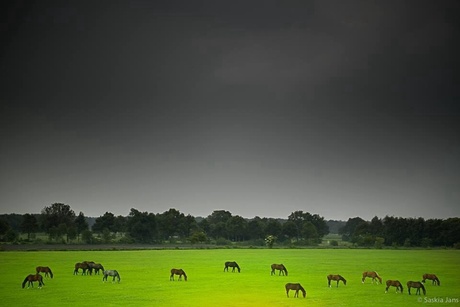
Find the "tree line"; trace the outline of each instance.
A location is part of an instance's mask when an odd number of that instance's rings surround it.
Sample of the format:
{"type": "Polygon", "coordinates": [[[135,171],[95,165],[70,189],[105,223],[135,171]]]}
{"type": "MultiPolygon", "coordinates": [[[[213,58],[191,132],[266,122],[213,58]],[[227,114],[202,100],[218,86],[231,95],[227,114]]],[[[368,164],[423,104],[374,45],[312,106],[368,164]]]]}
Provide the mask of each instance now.
{"type": "Polygon", "coordinates": [[[460,218],[456,217],[445,219],[402,218],[403,217],[386,216],[382,219],[376,216],[369,221],[366,221],[359,217],[351,218],[345,224],[339,231],[343,240],[348,241],[359,246],[372,246],[379,247],[386,246],[425,247],[438,247],[442,246],[460,248],[460,218]]]}
{"type": "Polygon", "coordinates": [[[274,242],[293,242],[298,245],[308,245],[320,243],[323,237],[329,233],[329,229],[324,218],[316,214],[300,211],[292,212],[286,220],[256,216],[250,220],[225,210],[216,210],[206,217],[194,217],[183,213],[173,208],[161,213],[142,212],[136,209],[132,208],[127,216],[115,216],[112,212],[107,212],[94,220],[93,226],[89,224],[87,219],[81,211],[77,216],[68,204],[55,203],[43,208],[40,214],[4,215],[0,217],[0,240],[11,242],[17,240],[19,233],[28,235],[26,241],[33,241],[36,233],[46,233],[48,242],[71,243],[75,242],[98,243],[120,242],[125,243],[152,243],[161,244],[167,242],[209,243],[224,244],[231,242],[244,242],[251,241],[256,244],[262,245],[266,243],[265,239],[270,235],[274,242]]]}
{"type": "Polygon", "coordinates": [[[9,242],[19,241],[19,234],[25,235],[28,242],[37,242],[36,233],[45,233],[47,237],[46,242],[71,243],[148,243],[157,244],[181,242],[225,245],[231,242],[249,242],[253,245],[266,245],[271,246],[275,243],[293,245],[315,245],[322,242],[322,238],[329,233],[331,227],[338,230],[344,241],[356,246],[378,247],[389,246],[419,246],[424,247],[437,246],[460,247],[460,218],[438,219],[406,218],[387,216],[382,219],[375,217],[369,222],[359,217],[351,218],[346,222],[340,221],[325,221],[324,217],[299,210],[293,212],[285,219],[277,219],[257,216],[249,220],[225,210],[216,210],[206,217],[192,217],[172,208],[162,213],[142,212],[132,207],[127,216],[116,216],[109,211],[97,218],[86,217],[83,212],[76,214],[68,204],[56,203],[43,208],[40,214],[13,214],[0,216],[0,241],[9,242]]]}

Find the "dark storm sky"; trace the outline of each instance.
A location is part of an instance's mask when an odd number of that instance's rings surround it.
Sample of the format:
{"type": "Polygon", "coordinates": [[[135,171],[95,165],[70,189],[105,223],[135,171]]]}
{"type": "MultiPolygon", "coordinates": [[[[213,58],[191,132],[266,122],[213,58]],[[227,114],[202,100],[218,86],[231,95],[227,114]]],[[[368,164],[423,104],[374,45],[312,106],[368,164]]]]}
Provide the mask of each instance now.
{"type": "Polygon", "coordinates": [[[245,217],[286,217],[296,209],[316,213],[328,219],[346,219],[357,216],[367,219],[389,215],[406,217],[445,218],[460,215],[460,191],[459,22],[460,4],[456,1],[38,1],[34,2],[12,1],[2,14],[0,59],[1,103],[0,213],[36,213],[55,202],[67,203],[77,214],[81,211],[88,216],[100,216],[107,211],[127,216],[131,208],[156,213],[175,208],[187,214],[206,216],[214,210],[223,209],[245,217]]]}

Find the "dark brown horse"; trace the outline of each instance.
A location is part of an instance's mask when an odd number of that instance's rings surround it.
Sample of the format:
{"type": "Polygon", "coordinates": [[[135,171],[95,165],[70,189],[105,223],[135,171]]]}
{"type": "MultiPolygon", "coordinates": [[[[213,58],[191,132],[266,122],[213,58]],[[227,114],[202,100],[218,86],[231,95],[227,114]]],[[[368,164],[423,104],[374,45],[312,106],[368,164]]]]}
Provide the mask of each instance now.
{"type": "Polygon", "coordinates": [[[179,280],[182,280],[182,276],[184,276],[185,281],[187,281],[187,276],[185,272],[183,271],[185,270],[179,269],[173,269],[175,268],[171,269],[171,271],[170,280],[174,281],[174,275],[179,275],[179,280]]]}
{"type": "Polygon", "coordinates": [[[407,284],[409,296],[411,294],[410,291],[411,288],[416,288],[416,294],[419,294],[420,296],[420,289],[424,290],[423,291],[423,294],[426,295],[426,292],[425,287],[424,287],[422,282],[414,281],[408,281],[407,284]]]}
{"type": "Polygon", "coordinates": [[[382,279],[378,274],[377,272],[373,271],[364,271],[362,275],[362,283],[364,283],[364,282],[367,277],[372,278],[372,282],[373,284],[375,279],[376,280],[377,278],[378,282],[376,282],[382,284],[382,279]]]}
{"type": "Polygon", "coordinates": [[[273,275],[275,274],[275,270],[279,270],[280,271],[279,274],[280,275],[282,274],[286,276],[288,275],[288,272],[286,268],[283,264],[272,264],[271,267],[271,275],[273,275]]]}
{"type": "Polygon", "coordinates": [[[53,274],[50,268],[48,267],[37,266],[36,268],[36,272],[37,274],[41,272],[44,273],[45,273],[45,277],[48,277],[48,275],[52,278],[53,278],[53,274]]]}
{"type": "Polygon", "coordinates": [[[438,285],[439,287],[440,283],[440,282],[438,278],[435,274],[425,274],[424,273],[422,282],[425,283],[426,279],[432,280],[432,284],[434,285],[438,285]]]}
{"type": "Polygon", "coordinates": [[[306,290],[299,284],[301,283],[287,283],[285,286],[287,297],[289,297],[289,290],[294,290],[296,291],[294,297],[298,297],[298,295],[299,289],[303,294],[304,299],[306,296],[306,290]]]}
{"type": "Polygon", "coordinates": [[[396,287],[396,291],[397,293],[399,289],[402,294],[403,292],[403,287],[401,283],[397,280],[387,280],[386,283],[386,289],[385,293],[387,293],[390,286],[396,287]]]}
{"type": "Polygon", "coordinates": [[[90,268],[88,264],[89,263],[84,262],[82,263],[77,263],[75,264],[74,273],[72,274],[77,275],[78,275],[79,268],[80,269],[82,269],[82,275],[86,275],[86,271],[89,270],[90,270],[90,274],[91,272],[90,268]]]}
{"type": "Polygon", "coordinates": [[[89,275],[92,275],[92,270],[93,272],[94,265],[95,265],[97,264],[93,261],[84,261],[81,263],[89,265],[88,266],[87,271],[88,269],[89,275]]]}
{"type": "Polygon", "coordinates": [[[332,281],[337,281],[337,288],[340,280],[341,281],[346,285],[346,281],[345,278],[344,278],[340,275],[333,275],[331,274],[327,276],[328,282],[328,286],[331,287],[331,281],[334,280],[332,281]]]}
{"type": "Polygon", "coordinates": [[[228,273],[228,268],[231,267],[232,267],[232,272],[236,271],[235,270],[236,267],[239,273],[240,272],[240,268],[238,264],[234,261],[233,262],[229,261],[227,262],[225,262],[224,272],[225,271],[227,270],[228,273]]]}
{"type": "Polygon", "coordinates": [[[43,278],[40,274],[36,273],[38,274],[29,274],[24,280],[22,284],[22,288],[24,288],[26,283],[28,282],[28,289],[31,285],[33,288],[33,282],[38,281],[39,285],[38,288],[40,288],[44,285],[43,278]]]}
{"type": "Polygon", "coordinates": [[[92,262],[83,262],[88,264],[90,275],[92,275],[92,270],[96,271],[95,272],[95,276],[96,274],[100,275],[99,274],[100,269],[103,273],[104,269],[105,268],[101,265],[103,264],[92,262]]]}

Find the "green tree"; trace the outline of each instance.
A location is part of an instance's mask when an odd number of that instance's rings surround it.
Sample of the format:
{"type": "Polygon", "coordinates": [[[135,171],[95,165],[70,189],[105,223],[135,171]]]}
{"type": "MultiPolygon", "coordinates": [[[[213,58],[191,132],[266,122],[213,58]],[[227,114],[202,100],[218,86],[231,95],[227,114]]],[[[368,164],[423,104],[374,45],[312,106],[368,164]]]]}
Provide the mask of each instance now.
{"type": "Polygon", "coordinates": [[[10,229],[10,224],[9,226],[8,222],[7,222],[2,219],[0,219],[0,235],[5,235],[8,230],[10,229]]]}
{"type": "Polygon", "coordinates": [[[157,214],[156,217],[157,222],[158,232],[160,236],[163,240],[168,240],[175,236],[187,236],[188,234],[184,228],[187,228],[185,224],[185,218],[184,214],[174,208],[170,208],[169,210],[164,212],[161,214],[157,214]]]}
{"type": "Polygon", "coordinates": [[[268,235],[272,235],[278,238],[282,233],[282,226],[280,222],[276,219],[272,218],[267,218],[269,219],[265,219],[266,221],[265,233],[268,235]]]}
{"type": "Polygon", "coordinates": [[[206,218],[211,225],[214,224],[216,224],[220,222],[226,223],[228,219],[229,219],[233,216],[232,215],[229,211],[223,210],[214,210],[213,213],[206,218]]]}
{"type": "Polygon", "coordinates": [[[69,226],[73,225],[75,220],[75,213],[70,206],[65,204],[59,203],[55,203],[50,206],[45,207],[41,212],[41,224],[44,231],[49,233],[49,230],[54,227],[58,227],[62,224],[69,226]]]}
{"type": "Polygon", "coordinates": [[[342,236],[342,240],[347,241],[351,241],[354,235],[355,237],[356,235],[356,230],[358,226],[364,223],[366,223],[366,221],[359,217],[355,217],[353,218],[349,218],[345,225],[339,229],[339,234],[343,235],[342,236]]]}
{"type": "Polygon", "coordinates": [[[101,233],[106,229],[107,229],[112,232],[115,232],[115,217],[113,213],[109,212],[105,212],[104,215],[100,216],[101,217],[96,218],[94,225],[92,227],[92,231],[96,233],[101,233]]]}
{"type": "Polygon", "coordinates": [[[248,222],[248,235],[250,239],[263,239],[265,230],[265,225],[261,218],[257,216],[248,222]]]}
{"type": "Polygon", "coordinates": [[[317,230],[317,229],[313,224],[313,223],[309,221],[305,221],[303,224],[302,231],[302,237],[306,239],[307,241],[312,242],[317,242],[317,241],[319,237],[317,230]]]}
{"type": "Polygon", "coordinates": [[[298,233],[297,229],[297,225],[292,221],[286,221],[282,226],[282,234],[287,238],[290,240],[297,238],[298,233]]]}
{"type": "Polygon", "coordinates": [[[36,215],[28,214],[28,213],[23,215],[23,220],[20,226],[20,229],[22,233],[26,233],[28,239],[29,241],[32,233],[36,233],[39,229],[38,222],[35,216],[36,215]]]}
{"type": "Polygon", "coordinates": [[[156,241],[157,237],[157,228],[155,215],[153,213],[141,212],[136,209],[132,208],[128,217],[127,230],[131,238],[140,243],[152,243],[156,241]]]}
{"type": "Polygon", "coordinates": [[[237,215],[229,218],[226,223],[227,232],[229,237],[235,241],[243,241],[248,236],[247,233],[247,221],[242,217],[237,215]]]}
{"type": "Polygon", "coordinates": [[[91,244],[93,241],[93,236],[92,232],[88,229],[84,230],[83,230],[81,234],[82,240],[84,242],[88,244],[91,244]]]}
{"type": "Polygon", "coordinates": [[[83,232],[84,231],[89,229],[89,226],[87,221],[83,213],[84,212],[80,212],[78,216],[75,218],[75,222],[74,222],[76,229],[76,231],[77,239],[80,240],[80,236],[83,232]]]}
{"type": "Polygon", "coordinates": [[[201,243],[203,243],[207,241],[208,239],[206,235],[203,231],[196,231],[190,236],[190,240],[192,244],[201,243]]]}

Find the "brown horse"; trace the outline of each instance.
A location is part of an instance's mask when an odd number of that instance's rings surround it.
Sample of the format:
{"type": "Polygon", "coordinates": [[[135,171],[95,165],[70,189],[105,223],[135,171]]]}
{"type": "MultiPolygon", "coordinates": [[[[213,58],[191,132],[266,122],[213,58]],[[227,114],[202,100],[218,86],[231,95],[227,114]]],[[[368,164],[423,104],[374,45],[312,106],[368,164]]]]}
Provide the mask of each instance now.
{"type": "Polygon", "coordinates": [[[24,280],[22,284],[22,288],[24,288],[26,283],[28,282],[28,289],[31,285],[33,288],[33,282],[38,281],[39,283],[38,289],[39,288],[40,288],[44,285],[43,278],[40,274],[36,273],[38,274],[29,274],[24,280]]]}
{"type": "Polygon", "coordinates": [[[364,283],[364,282],[367,277],[372,278],[372,283],[374,283],[374,280],[377,279],[378,279],[377,285],[379,282],[380,284],[382,283],[382,279],[378,274],[377,272],[373,271],[364,271],[362,275],[362,283],[364,283]]]}
{"type": "Polygon", "coordinates": [[[236,267],[239,273],[240,272],[240,268],[238,264],[235,262],[233,262],[229,261],[225,262],[224,272],[225,271],[227,270],[228,273],[228,268],[228,267],[232,267],[232,272],[236,271],[235,270],[236,267]]]}
{"type": "Polygon", "coordinates": [[[386,289],[385,293],[387,293],[390,286],[396,287],[396,291],[397,293],[399,289],[402,294],[403,292],[403,287],[401,283],[397,280],[387,280],[386,283],[386,289]]]}
{"type": "Polygon", "coordinates": [[[299,289],[303,294],[304,299],[306,296],[306,290],[299,284],[301,283],[287,283],[285,286],[287,297],[289,297],[289,290],[294,290],[296,291],[294,297],[298,297],[298,295],[299,289]]]}
{"type": "Polygon", "coordinates": [[[422,282],[425,283],[426,279],[432,280],[432,284],[435,285],[436,285],[440,286],[440,282],[438,278],[435,274],[425,274],[424,273],[422,282]]]}
{"type": "Polygon", "coordinates": [[[423,287],[423,283],[416,281],[418,282],[412,281],[408,281],[407,284],[409,296],[411,294],[410,291],[411,288],[415,288],[417,289],[416,294],[419,294],[420,296],[420,289],[424,290],[423,291],[423,294],[426,295],[426,291],[424,285],[423,287]]]}
{"type": "Polygon", "coordinates": [[[36,268],[36,272],[37,274],[41,272],[44,273],[45,273],[45,277],[48,277],[48,275],[52,278],[53,278],[53,274],[50,268],[48,267],[37,266],[36,268]]]}
{"type": "Polygon", "coordinates": [[[93,262],[86,262],[86,261],[83,263],[87,263],[89,268],[89,272],[91,276],[93,268],[95,272],[95,276],[97,273],[99,276],[99,272],[101,269],[103,273],[104,270],[104,266],[103,268],[102,264],[93,262]]]}
{"type": "Polygon", "coordinates": [[[182,280],[182,276],[184,276],[185,281],[187,281],[187,276],[185,272],[181,269],[173,269],[175,268],[171,269],[171,271],[170,280],[174,281],[174,275],[179,275],[179,280],[182,280]]]}
{"type": "Polygon", "coordinates": [[[327,276],[328,282],[328,286],[331,287],[331,282],[332,280],[337,281],[337,288],[340,280],[341,281],[346,285],[346,281],[345,278],[344,278],[340,275],[333,275],[331,274],[327,276]]]}
{"type": "Polygon", "coordinates": [[[92,275],[92,273],[93,269],[96,264],[94,261],[84,261],[81,263],[86,264],[88,265],[88,269],[87,269],[90,275],[92,275]]]}
{"type": "Polygon", "coordinates": [[[85,262],[82,263],[77,263],[75,264],[74,273],[72,274],[77,275],[78,275],[78,270],[81,269],[82,269],[82,275],[86,275],[86,271],[89,270],[91,275],[92,269],[91,271],[89,264],[85,262]]]}
{"type": "Polygon", "coordinates": [[[288,276],[288,272],[286,268],[283,264],[272,264],[271,267],[271,275],[273,275],[275,274],[275,270],[279,270],[279,277],[282,274],[286,276],[288,276]]]}

